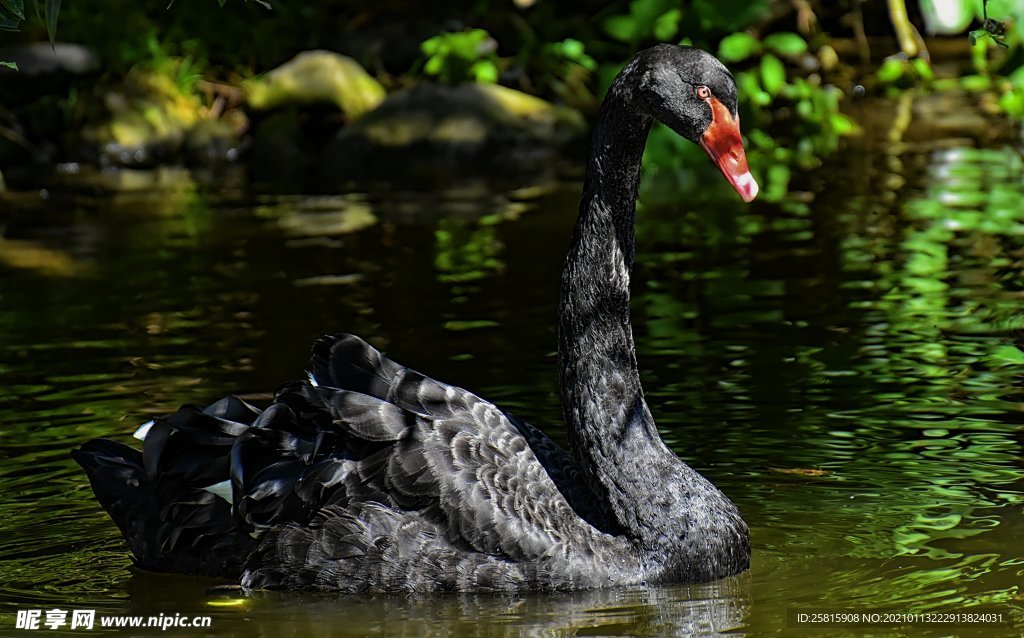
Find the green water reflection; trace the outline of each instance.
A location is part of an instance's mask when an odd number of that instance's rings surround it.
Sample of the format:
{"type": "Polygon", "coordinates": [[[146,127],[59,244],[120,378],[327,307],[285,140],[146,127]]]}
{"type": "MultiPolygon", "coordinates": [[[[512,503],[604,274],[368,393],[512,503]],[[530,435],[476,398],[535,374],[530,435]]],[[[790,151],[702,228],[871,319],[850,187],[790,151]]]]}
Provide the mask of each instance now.
{"type": "Polygon", "coordinates": [[[365,335],[405,363],[479,392],[561,437],[553,358],[558,272],[575,213],[578,185],[502,195],[456,193],[427,199],[411,194],[282,197],[206,192],[195,185],[145,188],[109,208],[104,197],[54,196],[35,213],[11,217],[0,244],[0,517],[0,633],[11,633],[15,609],[74,606],[116,613],[212,613],[214,635],[685,635],[693,633],[787,633],[787,610],[812,607],[875,606],[888,609],[947,610],[983,605],[1014,613],[1024,612],[1024,320],[1020,311],[1024,294],[1024,168],[1014,151],[945,144],[915,144],[900,150],[899,178],[879,153],[849,153],[806,181],[817,196],[809,203],[718,204],[714,216],[680,205],[641,210],[634,294],[635,333],[649,401],[669,444],[734,498],[751,524],[755,554],[751,572],[719,584],[548,597],[353,598],[259,594],[249,598],[207,593],[210,581],[130,573],[125,549],[66,452],[90,437],[127,434],[150,416],[235,391],[259,400],[281,382],[302,375],[309,341],[321,332],[345,330],[365,335]]]}

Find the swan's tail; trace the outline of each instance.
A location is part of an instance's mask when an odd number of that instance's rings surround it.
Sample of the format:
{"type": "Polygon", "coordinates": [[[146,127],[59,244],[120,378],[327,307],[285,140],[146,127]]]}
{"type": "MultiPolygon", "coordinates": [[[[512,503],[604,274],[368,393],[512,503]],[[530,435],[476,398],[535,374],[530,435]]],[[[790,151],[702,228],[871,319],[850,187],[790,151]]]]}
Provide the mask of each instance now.
{"type": "Polygon", "coordinates": [[[142,452],[115,441],[100,439],[90,441],[70,454],[87,472],[95,496],[120,529],[132,552],[136,566],[152,571],[189,573],[237,579],[254,542],[248,531],[236,526],[230,502],[224,498],[223,487],[229,476],[229,453],[235,437],[247,428],[259,412],[232,396],[203,409],[187,405],[173,415],[140,428],[139,437],[145,439],[142,452]]]}
{"type": "Polygon", "coordinates": [[[407,451],[420,443],[409,434],[411,424],[422,418],[440,418],[492,407],[470,393],[436,381],[391,361],[356,336],[341,335],[321,338],[314,346],[310,381],[287,384],[277,391],[274,403],[263,412],[232,396],[207,407],[187,406],[140,428],[135,436],[144,440],[142,452],[110,440],[92,440],[71,454],[86,471],[98,500],[121,530],[139,567],[153,571],[180,572],[237,578],[249,568],[247,561],[258,544],[251,531],[264,536],[266,528],[304,528],[325,506],[344,508],[354,502],[380,502],[389,507],[419,509],[436,494],[416,483],[426,467],[402,468],[402,460],[422,461],[424,454],[407,451]],[[391,453],[397,445],[406,452],[391,453]]]}

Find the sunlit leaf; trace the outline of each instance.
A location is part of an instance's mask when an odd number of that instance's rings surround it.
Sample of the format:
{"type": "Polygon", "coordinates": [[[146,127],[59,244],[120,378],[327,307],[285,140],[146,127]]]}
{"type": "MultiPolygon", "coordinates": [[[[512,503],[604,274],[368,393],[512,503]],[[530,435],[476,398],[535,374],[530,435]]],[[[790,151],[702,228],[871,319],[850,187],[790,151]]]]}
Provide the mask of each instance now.
{"type": "Polygon", "coordinates": [[[673,39],[677,33],[679,28],[679,22],[682,16],[682,10],[677,8],[669,11],[660,16],[656,21],[654,27],[654,35],[659,40],[665,41],[673,39]]]}
{"type": "Polygon", "coordinates": [[[605,20],[603,27],[608,35],[622,42],[629,42],[633,39],[635,30],[633,21],[627,16],[613,16],[605,20]]]}
{"type": "Polygon", "coordinates": [[[773,96],[777,95],[785,85],[786,75],[785,67],[779,59],[771,54],[767,54],[762,58],[761,65],[761,78],[763,87],[766,92],[773,96]]]}
{"type": "Polygon", "coordinates": [[[769,201],[776,201],[784,197],[788,191],[791,177],[791,171],[789,167],[784,164],[773,164],[767,168],[766,185],[762,196],[769,201]]]}
{"type": "Polygon", "coordinates": [[[781,32],[768,35],[764,39],[764,47],[780,55],[791,56],[795,56],[805,53],[808,49],[808,44],[800,35],[790,32],[781,32]]]}
{"type": "Polygon", "coordinates": [[[890,84],[895,82],[905,75],[905,61],[894,58],[889,58],[876,70],[876,76],[879,81],[885,84],[890,84]]]}
{"type": "Polygon", "coordinates": [[[1024,89],[1019,88],[1005,93],[999,98],[999,105],[1005,112],[1014,117],[1019,118],[1024,118],[1024,89]]]}
{"type": "Polygon", "coordinates": [[[561,42],[561,47],[563,54],[567,57],[575,59],[583,55],[585,49],[583,43],[578,40],[572,38],[568,38],[561,42]]]}
{"type": "Polygon", "coordinates": [[[920,78],[926,81],[931,81],[934,77],[934,73],[929,63],[925,60],[921,58],[916,58],[910,62],[912,67],[920,78]]]}
{"type": "Polygon", "coordinates": [[[987,91],[991,86],[992,82],[990,78],[984,75],[978,74],[962,76],[960,80],[961,87],[968,91],[975,92],[987,91]]]}
{"type": "Polygon", "coordinates": [[[477,82],[493,84],[497,82],[499,74],[497,66],[491,60],[482,60],[475,63],[471,66],[470,71],[474,78],[477,82]]]}
{"type": "Polygon", "coordinates": [[[744,32],[735,33],[723,38],[719,46],[718,55],[723,61],[735,63],[746,59],[760,50],[760,45],[756,38],[749,34],[744,32]]]}
{"type": "Polygon", "coordinates": [[[441,73],[443,66],[443,59],[440,57],[431,57],[425,62],[424,71],[429,75],[438,75],[441,73]]]}
{"type": "Polygon", "coordinates": [[[1004,362],[1024,365],[1024,351],[1012,345],[1005,345],[998,348],[993,351],[992,356],[993,359],[1000,360],[1004,362]]]}
{"type": "Polygon", "coordinates": [[[739,92],[757,106],[765,106],[771,103],[772,97],[762,89],[756,72],[752,71],[744,71],[736,74],[736,80],[739,92]]]}
{"type": "Polygon", "coordinates": [[[422,42],[420,46],[422,52],[427,56],[434,55],[439,51],[441,40],[441,36],[434,36],[422,42]]]}
{"type": "Polygon", "coordinates": [[[860,132],[860,127],[851,119],[847,116],[840,113],[834,113],[830,118],[830,123],[833,129],[838,135],[845,136],[856,134],[860,132]]]}

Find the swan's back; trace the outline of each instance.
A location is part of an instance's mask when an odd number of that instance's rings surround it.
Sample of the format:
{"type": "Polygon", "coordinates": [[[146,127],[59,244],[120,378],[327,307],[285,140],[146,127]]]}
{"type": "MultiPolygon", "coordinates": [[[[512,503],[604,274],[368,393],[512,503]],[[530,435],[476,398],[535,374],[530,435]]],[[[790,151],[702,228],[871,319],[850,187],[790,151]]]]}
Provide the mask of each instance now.
{"type": "Polygon", "coordinates": [[[86,469],[101,502],[119,524],[140,567],[158,571],[182,571],[240,578],[245,587],[357,591],[573,589],[640,581],[641,566],[627,542],[593,526],[606,520],[564,451],[530,425],[513,420],[495,406],[466,391],[436,381],[396,364],[355,336],[325,337],[314,344],[311,379],[279,388],[273,404],[263,412],[235,398],[224,399],[203,410],[190,405],[150,426],[141,454],[112,441],[92,441],[74,455],[86,469]],[[205,489],[230,480],[231,504],[205,489]]]}

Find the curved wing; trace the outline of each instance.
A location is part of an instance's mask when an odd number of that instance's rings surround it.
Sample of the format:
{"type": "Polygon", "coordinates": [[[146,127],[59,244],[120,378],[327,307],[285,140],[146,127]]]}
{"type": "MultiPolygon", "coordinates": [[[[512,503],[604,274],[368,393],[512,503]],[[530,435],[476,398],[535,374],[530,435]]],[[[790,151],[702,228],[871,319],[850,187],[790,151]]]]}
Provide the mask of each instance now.
{"type": "Polygon", "coordinates": [[[272,525],[254,553],[243,581],[246,586],[352,590],[515,589],[529,581],[531,587],[572,588],[605,584],[609,574],[621,567],[607,557],[631,555],[625,543],[592,527],[571,507],[517,425],[503,411],[465,391],[444,385],[395,364],[353,337],[342,337],[344,345],[326,358],[316,356],[334,342],[320,341],[314,348],[314,383],[298,383],[283,387],[272,405],[233,446],[232,471],[238,514],[247,524],[272,525]],[[341,352],[353,366],[338,372],[341,352]],[[277,459],[263,466],[253,459],[277,459]]]}
{"type": "MultiPolygon", "coordinates": [[[[472,420],[475,413],[485,412],[496,407],[465,389],[442,383],[394,362],[354,335],[343,334],[321,337],[312,347],[312,378],[321,385],[350,390],[376,397],[415,413],[436,418],[450,418],[461,414],[472,420]]],[[[558,489],[578,515],[597,528],[612,534],[620,533],[603,504],[583,480],[571,456],[541,430],[505,411],[500,412],[523,437],[558,489]]]]}

